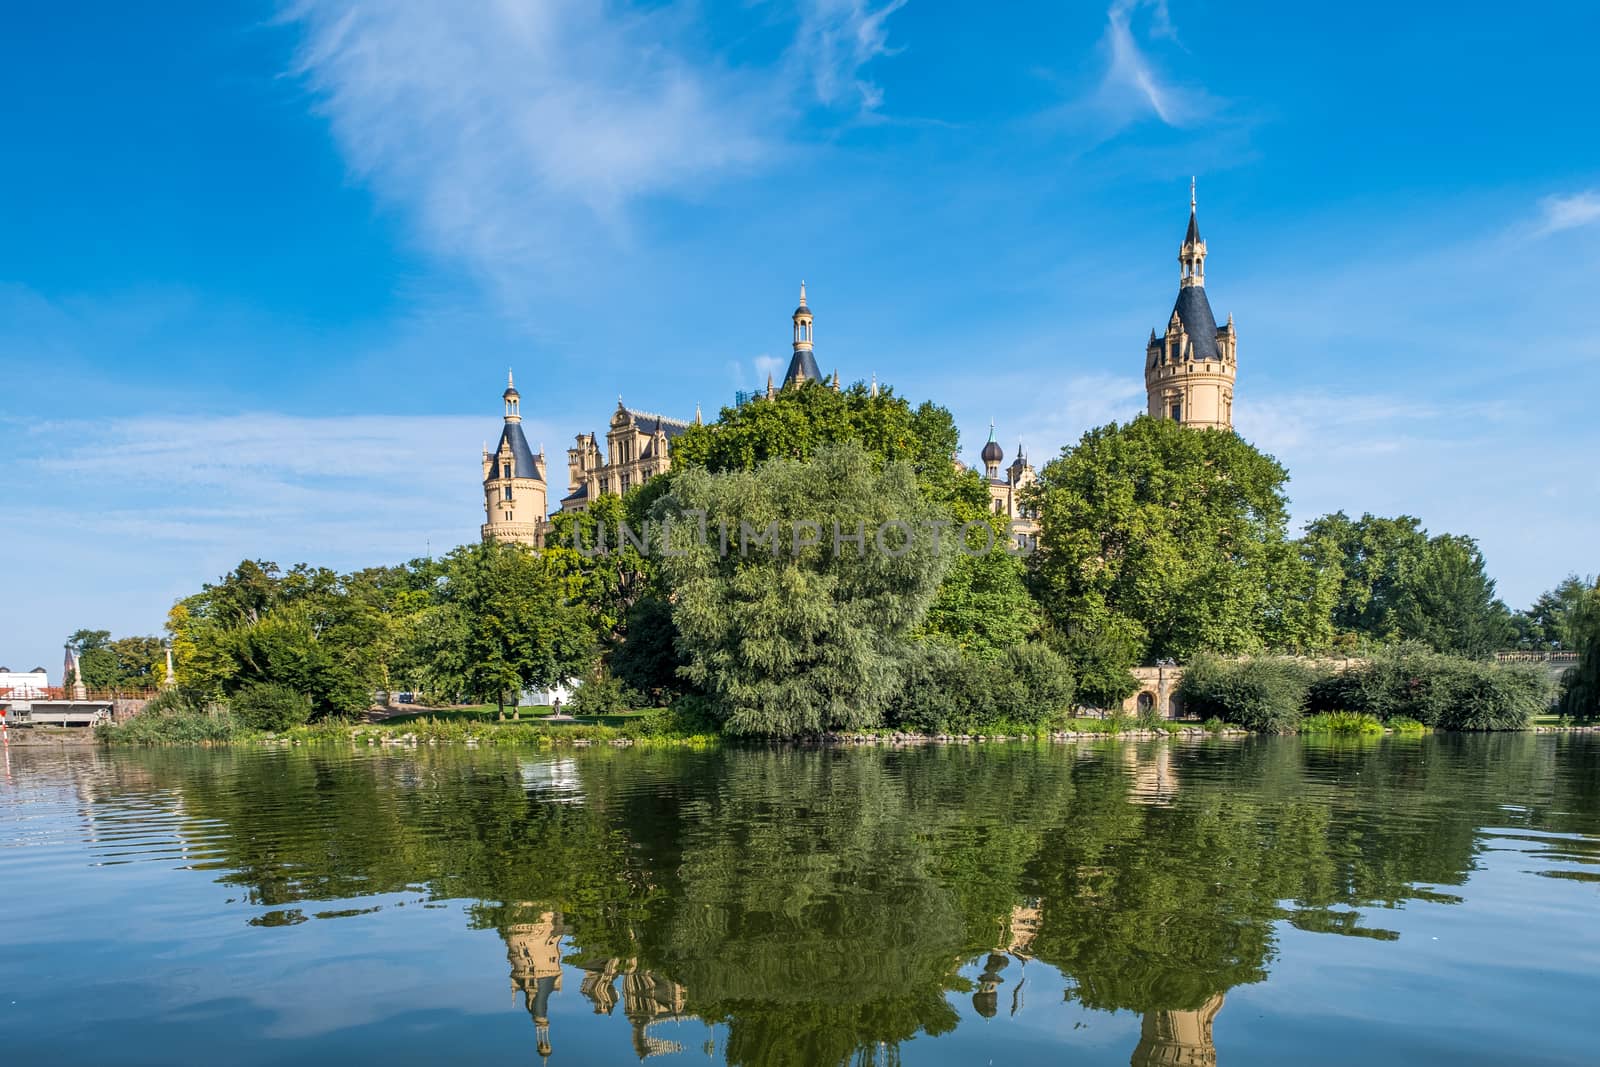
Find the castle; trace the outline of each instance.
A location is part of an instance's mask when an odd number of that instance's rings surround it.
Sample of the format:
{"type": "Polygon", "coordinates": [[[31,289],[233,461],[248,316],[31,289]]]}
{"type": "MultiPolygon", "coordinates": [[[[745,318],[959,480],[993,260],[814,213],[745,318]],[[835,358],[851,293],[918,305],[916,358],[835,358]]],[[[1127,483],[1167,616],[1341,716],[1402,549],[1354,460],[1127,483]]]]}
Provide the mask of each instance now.
{"type": "MultiPolygon", "coordinates": [[[[1236,363],[1236,332],[1232,315],[1218,328],[1204,286],[1207,248],[1198,227],[1194,184],[1192,180],[1188,228],[1179,251],[1180,289],[1163,335],[1152,330],[1147,345],[1144,371],[1148,414],[1194,428],[1231,430],[1236,363]]],[[[693,423],[626,407],[620,395],[602,446],[595,433],[579,434],[567,452],[568,487],[559,504],[559,512],[583,511],[602,494],[620,495],[671,469],[673,440],[693,423]]],[[[542,447],[535,455],[521,427],[520,398],[508,371],[503,428],[496,448],[483,450],[481,467],[486,516],[480,532],[484,541],[514,541],[541,548],[551,527],[546,462],[542,447]]],[[[1009,467],[991,421],[989,440],[980,453],[992,511],[1008,519],[1019,543],[1029,547],[1038,543],[1038,518],[1025,503],[1025,490],[1038,479],[1021,446],[1009,467]]],[[[796,388],[808,382],[830,385],[816,363],[813,333],[814,318],[801,281],[799,303],[792,315],[792,354],[781,388],[796,388]]],[[[769,375],[766,397],[777,394],[769,375]]],[[[830,387],[839,389],[839,373],[833,373],[830,387]]]]}

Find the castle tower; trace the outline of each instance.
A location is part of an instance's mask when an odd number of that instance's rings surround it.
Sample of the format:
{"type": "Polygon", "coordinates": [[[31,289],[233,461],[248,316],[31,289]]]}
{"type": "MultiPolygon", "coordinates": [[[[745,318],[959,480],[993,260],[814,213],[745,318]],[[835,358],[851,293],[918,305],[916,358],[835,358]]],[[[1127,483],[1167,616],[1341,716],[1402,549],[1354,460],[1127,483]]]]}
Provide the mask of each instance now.
{"type": "Polygon", "coordinates": [[[502,396],[505,405],[504,426],[495,451],[484,450],[482,461],[486,517],[480,533],[484,541],[518,542],[540,548],[546,518],[547,492],[542,451],[537,457],[531,450],[521,425],[520,398],[508,370],[508,385],[502,396]]]}
{"type": "Polygon", "coordinates": [[[1218,329],[1204,287],[1204,267],[1208,249],[1198,229],[1193,179],[1191,183],[1191,213],[1187,231],[1179,252],[1180,290],[1164,334],[1158,337],[1153,329],[1148,342],[1145,375],[1149,415],[1158,418],[1169,418],[1191,427],[1231,429],[1236,363],[1236,334],[1231,314],[1225,326],[1218,329]]]}
{"type": "Polygon", "coordinates": [[[1213,1037],[1214,1021],[1224,1002],[1225,995],[1217,992],[1196,1010],[1162,1010],[1145,1012],[1142,1019],[1140,1039],[1130,1059],[1131,1067],[1217,1067],[1217,1055],[1213,1037]]]}
{"type": "Polygon", "coordinates": [[[813,317],[806,301],[805,282],[800,283],[800,297],[798,306],[793,313],[793,354],[783,382],[783,388],[800,385],[807,381],[822,382],[823,378],[814,357],[812,332],[813,317]]]}

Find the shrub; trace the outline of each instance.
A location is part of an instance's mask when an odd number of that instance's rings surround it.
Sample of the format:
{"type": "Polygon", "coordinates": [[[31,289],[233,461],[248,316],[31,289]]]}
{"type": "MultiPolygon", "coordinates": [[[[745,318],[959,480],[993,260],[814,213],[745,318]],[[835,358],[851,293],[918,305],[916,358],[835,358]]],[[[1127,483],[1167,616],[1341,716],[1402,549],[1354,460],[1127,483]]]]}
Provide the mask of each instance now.
{"type": "Polygon", "coordinates": [[[270,731],[281,731],[308,721],[312,712],[312,703],[309,697],[287,686],[274,683],[255,683],[245,687],[231,699],[231,707],[241,724],[249,728],[270,731]]]}
{"type": "Polygon", "coordinates": [[[1387,726],[1397,734],[1406,735],[1421,735],[1428,732],[1428,727],[1414,719],[1404,716],[1396,716],[1388,721],[1387,726]]]}
{"type": "Polygon", "coordinates": [[[1321,733],[1351,735],[1379,735],[1383,733],[1384,726],[1375,716],[1360,712],[1337,711],[1308,716],[1302,720],[1298,731],[1302,733],[1321,733]]]}
{"type": "Polygon", "coordinates": [[[226,704],[202,705],[192,697],[175,689],[164,691],[151,699],[140,713],[123,723],[101,727],[98,735],[102,740],[115,744],[201,744],[230,741],[246,732],[226,704]]]}
{"type": "Polygon", "coordinates": [[[901,685],[888,710],[887,722],[900,728],[929,733],[970,732],[1005,724],[1009,730],[1025,730],[1061,723],[1070,709],[1074,690],[1071,667],[1059,653],[1041,643],[1031,642],[1011,648],[999,659],[990,660],[968,654],[938,639],[910,645],[901,663],[901,685]]]}
{"type": "Polygon", "coordinates": [[[1188,710],[1197,715],[1222,718],[1256,732],[1284,732],[1293,728],[1301,718],[1312,675],[1304,666],[1292,659],[1262,658],[1236,662],[1225,661],[1209,656],[1198,656],[1187,665],[1178,690],[1188,710]]]}
{"type": "Polygon", "coordinates": [[[670,707],[653,709],[623,726],[623,735],[635,738],[664,739],[713,738],[719,733],[719,725],[708,701],[698,695],[687,695],[680,698],[670,707]]]}
{"type": "Polygon", "coordinates": [[[1548,704],[1548,686],[1539,670],[1518,666],[1507,666],[1436,653],[1416,645],[1404,645],[1377,652],[1366,664],[1315,680],[1307,699],[1312,712],[1346,710],[1368,714],[1384,722],[1404,717],[1420,724],[1455,730],[1500,730],[1521,728],[1548,704]]]}
{"type": "MultiPolygon", "coordinates": [[[[1016,724],[1035,724],[1056,722],[1071,708],[1075,688],[1071,666],[1065,658],[1043,643],[1029,642],[1012,648],[995,664],[990,664],[987,671],[992,689],[995,718],[1016,724]]],[[[974,667],[980,662],[968,657],[966,662],[974,667]]]]}
{"type": "Polygon", "coordinates": [[[1226,722],[1220,718],[1214,716],[1206,720],[1202,725],[1203,729],[1210,733],[1219,733],[1226,729],[1226,722]]]}
{"type": "Polygon", "coordinates": [[[591,716],[605,715],[633,709],[641,703],[640,696],[612,675],[597,675],[584,680],[573,692],[568,710],[574,715],[591,716]]]}

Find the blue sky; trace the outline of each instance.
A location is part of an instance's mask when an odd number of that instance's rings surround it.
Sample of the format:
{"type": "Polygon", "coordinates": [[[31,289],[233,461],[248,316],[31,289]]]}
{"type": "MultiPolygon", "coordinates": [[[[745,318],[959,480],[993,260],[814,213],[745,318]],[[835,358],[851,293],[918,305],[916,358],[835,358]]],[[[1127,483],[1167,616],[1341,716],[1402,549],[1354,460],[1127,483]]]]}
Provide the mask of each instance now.
{"type": "Polygon", "coordinates": [[[1084,2],[988,5],[837,0],[778,3],[305,3],[45,6],[11,11],[0,44],[0,90],[10,102],[0,183],[0,462],[8,503],[0,540],[9,591],[38,597],[0,615],[0,664],[59,668],[61,639],[79,626],[154,633],[171,602],[248,556],[350,567],[402,560],[474,539],[481,516],[477,449],[497,432],[505,368],[515,366],[532,437],[558,456],[575,433],[601,428],[615,400],[683,417],[717,408],[785,363],[797,283],[808,281],[821,366],[950,406],[973,459],[993,418],[1003,441],[1042,462],[1090,426],[1140,410],[1143,342],[1172,309],[1190,174],[1197,175],[1211,303],[1239,325],[1238,430],[1288,464],[1297,522],[1333,509],[1418,514],[1430,529],[1478,536],[1507,601],[1519,607],[1570,571],[1597,571],[1600,348],[1593,297],[1600,260],[1600,145],[1593,136],[1593,4],[1540,4],[1534,17],[1487,5],[1084,2]]]}

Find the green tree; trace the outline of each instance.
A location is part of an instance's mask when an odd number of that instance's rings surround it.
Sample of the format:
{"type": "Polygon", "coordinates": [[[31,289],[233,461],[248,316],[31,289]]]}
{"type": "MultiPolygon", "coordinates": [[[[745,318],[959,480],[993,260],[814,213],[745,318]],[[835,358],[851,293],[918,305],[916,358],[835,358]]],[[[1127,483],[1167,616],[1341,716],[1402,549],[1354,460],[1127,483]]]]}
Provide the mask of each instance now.
{"type": "Polygon", "coordinates": [[[117,663],[116,686],[126,688],[155,688],[163,684],[165,677],[165,648],[161,638],[152,636],[137,636],[114,639],[107,647],[114,654],[117,663]]]}
{"type": "Polygon", "coordinates": [[[1577,636],[1571,629],[1571,620],[1589,592],[1598,583],[1593,578],[1586,580],[1574,574],[1569,576],[1552,589],[1541,594],[1527,610],[1516,612],[1512,620],[1517,636],[1517,647],[1530,650],[1568,650],[1576,648],[1577,636]]]}
{"type": "Polygon", "coordinates": [[[1392,615],[1404,598],[1405,583],[1428,552],[1429,538],[1418,519],[1411,516],[1387,518],[1364,514],[1354,521],[1341,511],[1318,518],[1307,525],[1304,542],[1322,555],[1324,564],[1338,566],[1340,575],[1337,598],[1332,610],[1332,622],[1338,630],[1387,640],[1396,630],[1392,615]]]}
{"type": "Polygon", "coordinates": [[[70,636],[67,643],[77,655],[79,677],[66,680],[68,685],[80,682],[91,690],[110,689],[116,684],[118,672],[117,657],[110,647],[111,631],[80,629],[70,636]]]}
{"type": "Polygon", "coordinates": [[[724,408],[715,422],[693,426],[673,442],[674,464],[719,472],[753,469],[773,458],[807,459],[830,445],[854,443],[885,462],[898,461],[909,464],[928,498],[947,503],[961,498],[977,512],[984,510],[986,499],[981,481],[974,472],[958,472],[953,461],[959,447],[959,435],[949,411],[928,401],[914,408],[886,385],[873,392],[860,382],[838,392],[818,382],[778,391],[772,398],[760,397],[736,408],[724,408]]]}
{"type": "Polygon", "coordinates": [[[1508,608],[1495,597],[1495,582],[1487,576],[1483,557],[1473,539],[1443,534],[1430,540],[1423,556],[1403,577],[1402,588],[1392,614],[1393,630],[1402,638],[1422,641],[1440,651],[1470,656],[1481,656],[1511,643],[1514,633],[1508,608]]]}
{"type": "Polygon", "coordinates": [[[1031,557],[1033,586],[1051,622],[1066,635],[1097,634],[1112,645],[1136,649],[1139,658],[1186,657],[1204,650],[1239,654],[1269,647],[1315,648],[1329,637],[1326,620],[1286,610],[1287,604],[1315,598],[1320,576],[1286,535],[1285,468],[1230,432],[1191,430],[1168,420],[1141,417],[1125,425],[1114,424],[1091,431],[1043,469],[1035,496],[1042,526],[1041,551],[1031,557]]]}
{"type": "Polygon", "coordinates": [[[670,588],[685,676],[711,698],[714,709],[730,732],[785,736],[876,725],[899,684],[898,668],[909,632],[921,622],[950,558],[929,530],[946,515],[919,492],[912,466],[900,461],[879,466],[861,446],[824,446],[812,460],[775,460],[754,471],[709,472],[691,469],[675,473],[671,492],[656,504],[656,518],[675,522],[684,535],[703,515],[708,533],[704,544],[682,535],[661,564],[670,588]],[[865,543],[835,540],[835,530],[846,536],[862,531],[865,543]],[[728,552],[721,552],[722,530],[727,530],[728,552]]]}
{"type": "Polygon", "coordinates": [[[1568,639],[1579,653],[1579,663],[1563,675],[1560,702],[1561,713],[1587,722],[1600,716],[1600,583],[1596,583],[1577,603],[1566,620],[1568,639]]]}
{"type": "Polygon", "coordinates": [[[440,642],[430,650],[441,659],[440,674],[458,679],[468,696],[484,699],[527,687],[546,687],[583,672],[594,656],[593,631],[584,609],[567,598],[560,564],[520,544],[493,543],[460,546],[445,558],[438,595],[442,607],[454,610],[437,616],[430,634],[440,642]]]}

